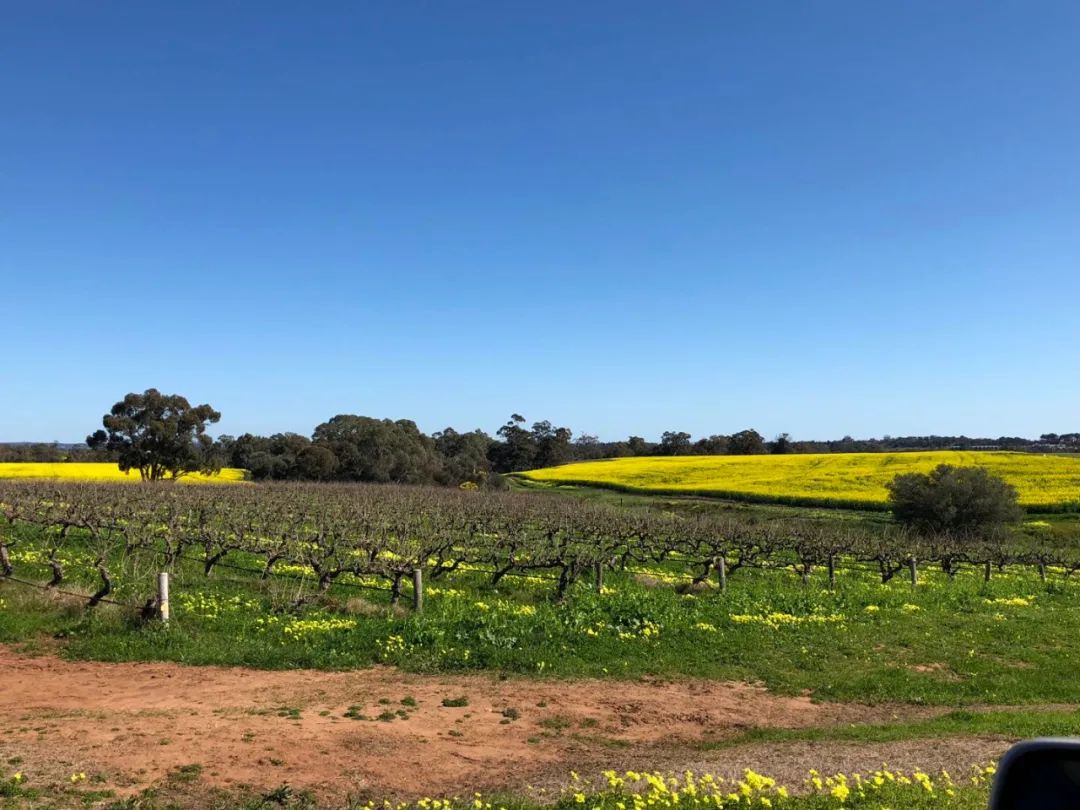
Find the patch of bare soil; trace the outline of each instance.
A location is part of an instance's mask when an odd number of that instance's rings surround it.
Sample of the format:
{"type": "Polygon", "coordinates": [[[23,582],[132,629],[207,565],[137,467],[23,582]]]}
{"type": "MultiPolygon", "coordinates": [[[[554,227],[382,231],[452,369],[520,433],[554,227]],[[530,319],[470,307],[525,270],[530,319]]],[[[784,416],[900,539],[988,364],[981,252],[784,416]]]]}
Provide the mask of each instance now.
{"type": "Polygon", "coordinates": [[[929,675],[943,681],[957,682],[963,679],[961,676],[947,665],[939,662],[912,665],[907,667],[909,670],[917,673],[929,675]]]}
{"type": "MultiPolygon", "coordinates": [[[[21,757],[20,767],[41,781],[66,779],[73,772],[102,775],[104,784],[127,794],[151,785],[182,766],[202,764],[202,780],[215,787],[269,790],[286,783],[330,799],[348,795],[393,796],[448,795],[564,782],[571,768],[586,773],[605,767],[665,768],[665,763],[637,761],[667,750],[670,768],[679,770],[709,761],[721,772],[748,766],[776,773],[776,745],[756,752],[753,745],[707,755],[684,747],[756,727],[793,728],[834,723],[883,721],[897,717],[897,708],[814,703],[804,697],[781,697],[752,685],[701,681],[562,681],[486,676],[420,676],[384,667],[351,672],[269,671],[156,663],[110,664],[24,656],[0,644],[0,758],[21,757]],[[443,706],[464,696],[467,706],[443,706]]],[[[800,781],[808,767],[831,768],[820,756],[821,745],[782,745],[800,781]]],[[[848,750],[865,770],[880,756],[862,757],[867,745],[830,746],[840,764],[848,750]]],[[[983,758],[991,746],[965,756],[964,767],[983,758]]]]}

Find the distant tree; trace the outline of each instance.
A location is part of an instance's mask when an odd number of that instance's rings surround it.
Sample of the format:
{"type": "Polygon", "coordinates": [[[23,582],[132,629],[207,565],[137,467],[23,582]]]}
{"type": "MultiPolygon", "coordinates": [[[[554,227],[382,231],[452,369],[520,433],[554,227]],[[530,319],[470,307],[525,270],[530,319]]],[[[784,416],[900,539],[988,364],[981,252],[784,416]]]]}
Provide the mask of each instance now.
{"type": "Polygon", "coordinates": [[[685,432],[665,431],[662,435],[659,450],[660,454],[665,455],[684,455],[692,453],[691,435],[685,432]]]}
{"type": "Polygon", "coordinates": [[[523,416],[515,413],[497,432],[502,441],[492,444],[490,458],[494,469],[498,472],[511,472],[535,469],[538,450],[535,433],[523,427],[525,420],[523,416]]]}
{"type": "Polygon", "coordinates": [[[593,460],[603,458],[608,455],[612,445],[606,445],[600,442],[597,436],[589,434],[583,434],[573,441],[572,453],[572,457],[577,460],[593,460]]]}
{"type": "Polygon", "coordinates": [[[641,456],[648,455],[651,449],[650,444],[643,437],[631,435],[628,439],[626,443],[629,451],[629,455],[636,456],[641,456]]]}
{"type": "Polygon", "coordinates": [[[794,449],[791,441],[790,434],[785,432],[778,435],[772,442],[768,443],[768,449],[771,454],[787,454],[793,452],[794,449]]]}
{"type": "Polygon", "coordinates": [[[94,457],[101,454],[92,450],[74,451],[64,451],[57,442],[47,443],[13,443],[0,445],[0,462],[34,462],[55,463],[71,460],[75,457],[87,456],[84,460],[98,460],[94,457]]]}
{"type": "Polygon", "coordinates": [[[222,415],[207,404],[193,406],[181,395],[164,395],[152,387],[141,394],[129,393],[102,418],[104,429],[87,436],[86,443],[93,450],[104,449],[115,453],[122,471],[137,469],[144,481],[174,480],[192,472],[216,472],[220,467],[220,461],[213,452],[213,440],[206,432],[207,423],[217,423],[222,415]]]}
{"type": "Polygon", "coordinates": [[[749,429],[741,431],[730,436],[728,444],[728,453],[735,455],[744,455],[761,454],[767,452],[764,439],[756,430],[749,429]]]}
{"type": "Polygon", "coordinates": [[[329,448],[319,445],[309,444],[296,454],[294,467],[295,473],[294,477],[300,480],[308,480],[323,481],[333,479],[340,465],[337,458],[329,448]]]}
{"type": "Polygon", "coordinates": [[[694,443],[693,447],[695,452],[706,455],[722,455],[728,453],[729,447],[729,437],[724,435],[714,434],[708,437],[700,439],[694,443]]]}
{"type": "MultiPolygon", "coordinates": [[[[832,452],[855,452],[857,443],[850,435],[846,435],[839,440],[831,440],[828,444],[832,452]]],[[[901,442],[897,446],[904,446],[901,442]]]]}
{"type": "Polygon", "coordinates": [[[1004,525],[1018,521],[1023,513],[1019,506],[1016,488],[980,467],[964,467],[942,464],[929,473],[910,473],[898,475],[887,485],[890,507],[896,520],[924,532],[949,532],[963,535],[994,530],[1004,525]]]}
{"type": "Polygon", "coordinates": [[[256,480],[322,480],[331,476],[337,462],[327,458],[325,449],[314,455],[309,452],[312,446],[310,439],[302,435],[293,433],[280,433],[267,437],[253,435],[249,433],[234,439],[229,436],[218,437],[217,450],[230,466],[247,469],[256,480]]]}
{"type": "Polygon", "coordinates": [[[330,451],[338,462],[336,478],[357,481],[407,483],[431,483],[435,481],[440,464],[433,440],[421,432],[411,420],[382,420],[356,415],[339,415],[317,426],[313,434],[313,444],[330,451]]]}
{"type": "Polygon", "coordinates": [[[1002,436],[994,440],[979,440],[972,443],[996,445],[998,449],[1007,450],[1023,450],[1032,444],[1032,440],[1022,437],[1016,437],[1002,436]]]}
{"type": "Polygon", "coordinates": [[[226,436],[219,437],[218,442],[219,451],[227,459],[226,464],[229,466],[248,470],[252,477],[258,480],[279,478],[285,476],[279,475],[275,455],[271,450],[271,438],[245,433],[238,437],[226,436]]]}
{"type": "Polygon", "coordinates": [[[231,466],[231,459],[238,439],[234,436],[229,434],[220,434],[214,442],[214,451],[223,461],[223,466],[231,466]]]}
{"type": "Polygon", "coordinates": [[[532,429],[533,438],[536,449],[536,455],[534,463],[536,467],[547,467],[565,463],[573,459],[573,451],[571,445],[572,431],[564,427],[554,427],[548,419],[533,424],[532,429]]]}
{"type": "Polygon", "coordinates": [[[433,435],[435,447],[441,458],[441,471],[438,477],[440,483],[455,485],[467,482],[478,483],[485,479],[491,468],[488,456],[493,441],[489,435],[479,430],[466,433],[461,433],[448,426],[446,429],[433,435]]]}

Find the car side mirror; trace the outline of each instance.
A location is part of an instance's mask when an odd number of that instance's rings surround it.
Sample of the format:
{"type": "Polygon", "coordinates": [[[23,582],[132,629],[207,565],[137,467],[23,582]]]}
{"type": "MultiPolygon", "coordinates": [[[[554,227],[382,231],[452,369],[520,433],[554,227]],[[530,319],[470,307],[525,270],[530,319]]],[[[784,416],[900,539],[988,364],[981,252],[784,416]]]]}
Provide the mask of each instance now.
{"type": "Polygon", "coordinates": [[[991,792],[990,810],[1061,810],[1080,807],[1080,739],[1036,739],[1019,743],[1010,748],[999,763],[991,792]]]}

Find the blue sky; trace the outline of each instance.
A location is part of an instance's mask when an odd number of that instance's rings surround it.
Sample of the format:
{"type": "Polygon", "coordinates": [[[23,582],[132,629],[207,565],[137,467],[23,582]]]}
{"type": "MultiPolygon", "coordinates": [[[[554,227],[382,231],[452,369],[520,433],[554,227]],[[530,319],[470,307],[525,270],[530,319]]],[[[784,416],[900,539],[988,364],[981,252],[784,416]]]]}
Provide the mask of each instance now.
{"type": "Polygon", "coordinates": [[[763,3],[745,3],[258,3],[41,2],[8,7],[0,33],[0,268],[5,301],[0,440],[80,440],[123,393],[153,386],[213,404],[225,414],[216,432],[302,432],[339,412],[416,420],[423,430],[497,428],[512,411],[611,438],[681,429],[699,435],[747,428],[805,438],[921,433],[1023,434],[1080,429],[1080,136],[1080,5],[1073,2],[763,3]]]}

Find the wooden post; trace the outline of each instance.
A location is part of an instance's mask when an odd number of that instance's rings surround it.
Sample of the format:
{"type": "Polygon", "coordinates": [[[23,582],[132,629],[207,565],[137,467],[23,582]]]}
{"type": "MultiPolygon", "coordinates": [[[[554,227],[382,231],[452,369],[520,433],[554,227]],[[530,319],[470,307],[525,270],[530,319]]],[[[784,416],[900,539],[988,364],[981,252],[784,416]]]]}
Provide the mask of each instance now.
{"type": "Polygon", "coordinates": [[[829,586],[830,589],[835,589],[836,583],[836,576],[835,555],[829,554],[827,562],[829,586]]]}
{"type": "Polygon", "coordinates": [[[170,619],[169,594],[169,574],[166,572],[160,572],[158,579],[158,611],[160,619],[167,624],[170,619]]]}
{"type": "Polygon", "coordinates": [[[909,558],[908,562],[911,584],[913,588],[917,586],[918,582],[917,559],[913,556],[909,558]]]}
{"type": "Polygon", "coordinates": [[[602,562],[596,562],[594,565],[594,585],[597,593],[602,593],[603,589],[604,571],[604,566],[602,562]]]}
{"type": "Polygon", "coordinates": [[[988,560],[984,564],[984,582],[990,582],[992,573],[991,564],[988,560]]]}
{"type": "Polygon", "coordinates": [[[1040,560],[1038,563],[1038,569],[1041,582],[1044,583],[1046,582],[1046,563],[1040,560]]]}
{"type": "Polygon", "coordinates": [[[721,593],[726,592],[727,586],[727,579],[726,558],[722,555],[716,559],[716,566],[718,574],[719,586],[721,593]]]}
{"type": "Polygon", "coordinates": [[[413,608],[415,612],[422,612],[423,606],[423,580],[422,570],[419,566],[413,569],[413,608]]]}

